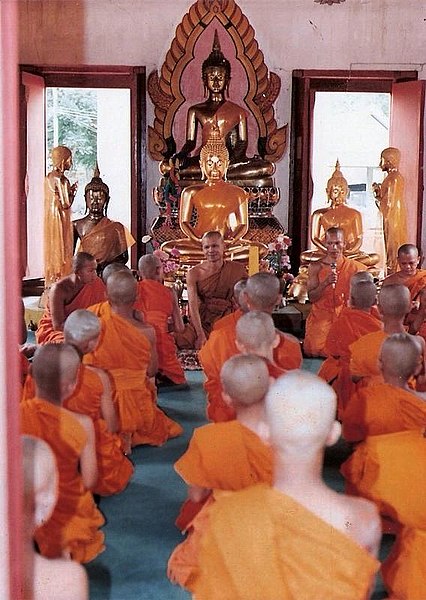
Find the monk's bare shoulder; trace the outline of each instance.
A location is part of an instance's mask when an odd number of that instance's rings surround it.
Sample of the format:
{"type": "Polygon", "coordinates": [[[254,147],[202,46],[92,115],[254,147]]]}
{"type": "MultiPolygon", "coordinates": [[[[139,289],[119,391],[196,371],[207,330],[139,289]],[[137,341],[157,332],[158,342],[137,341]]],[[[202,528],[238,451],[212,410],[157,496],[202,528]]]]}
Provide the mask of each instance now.
{"type": "Polygon", "coordinates": [[[277,330],[276,330],[280,337],[281,338],[286,341],[292,343],[297,344],[295,345],[300,346],[300,340],[296,337],[294,335],[277,330]]]}
{"type": "Polygon", "coordinates": [[[377,556],[381,535],[381,523],[378,510],[375,504],[367,499],[345,496],[344,500],[346,508],[345,527],[346,534],[371,553],[377,556]]]}
{"type": "Polygon", "coordinates": [[[187,284],[193,284],[199,281],[205,277],[208,272],[207,265],[207,261],[202,261],[200,264],[196,265],[189,270],[187,274],[187,284]]]}
{"type": "Polygon", "coordinates": [[[64,559],[48,559],[40,555],[36,554],[34,558],[34,600],[44,600],[48,598],[55,598],[55,600],[86,600],[89,598],[88,587],[88,581],[85,569],[79,564],[73,561],[64,559]]]}
{"type": "Polygon", "coordinates": [[[400,284],[404,285],[405,281],[405,278],[403,277],[398,273],[394,273],[394,274],[388,276],[383,280],[382,285],[383,286],[398,284],[400,284]]]}

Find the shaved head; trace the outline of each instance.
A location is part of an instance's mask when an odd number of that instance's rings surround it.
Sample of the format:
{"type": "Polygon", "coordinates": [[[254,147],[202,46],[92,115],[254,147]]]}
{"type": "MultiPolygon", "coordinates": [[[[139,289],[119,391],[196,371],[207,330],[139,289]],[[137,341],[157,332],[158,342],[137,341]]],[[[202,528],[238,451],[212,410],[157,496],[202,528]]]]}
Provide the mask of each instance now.
{"type": "Polygon", "coordinates": [[[398,257],[399,257],[404,254],[412,254],[416,256],[416,258],[419,254],[418,249],[415,245],[410,243],[408,243],[401,245],[398,249],[398,257]]]}
{"type": "Polygon", "coordinates": [[[130,272],[130,269],[123,263],[118,262],[114,262],[109,264],[103,269],[102,274],[102,279],[105,285],[106,285],[108,279],[111,274],[114,273],[122,271],[126,271],[130,272]]]}
{"type": "Polygon", "coordinates": [[[274,274],[266,272],[259,272],[248,278],[245,291],[245,294],[250,310],[257,310],[271,312],[279,300],[280,292],[280,284],[279,280],[274,274]]]}
{"type": "Polygon", "coordinates": [[[108,277],[107,284],[107,298],[111,304],[120,305],[127,305],[132,304],[135,302],[137,295],[137,282],[130,271],[118,271],[120,272],[113,273],[108,277]]]}
{"type": "Polygon", "coordinates": [[[233,289],[234,302],[238,305],[243,312],[247,312],[248,308],[246,304],[244,292],[246,288],[248,278],[244,278],[236,282],[233,289]]]}
{"type": "Polygon", "coordinates": [[[73,256],[73,272],[76,273],[86,266],[89,263],[96,262],[96,260],[94,256],[86,252],[79,252],[73,256]]]}
{"type": "Polygon", "coordinates": [[[37,396],[50,401],[55,404],[60,404],[62,400],[68,397],[72,392],[75,386],[80,365],[80,358],[74,347],[68,344],[55,344],[57,343],[38,346],[32,362],[32,375],[35,381],[37,396]]]}
{"type": "Polygon", "coordinates": [[[65,342],[77,347],[99,336],[101,331],[101,324],[99,319],[93,312],[83,309],[79,309],[72,312],[67,318],[64,325],[64,334],[65,342]]]}
{"type": "Polygon", "coordinates": [[[336,417],[336,395],[333,389],[322,379],[306,371],[298,370],[293,370],[282,376],[272,383],[265,399],[267,421],[270,429],[271,441],[274,447],[283,452],[289,451],[293,454],[303,452],[310,454],[317,452],[325,446],[336,417]]]}
{"type": "Polygon", "coordinates": [[[413,375],[417,373],[422,361],[422,349],[420,344],[415,337],[406,333],[396,333],[388,337],[382,344],[380,356],[380,366],[385,379],[387,375],[407,380],[413,375]]]}
{"type": "Polygon", "coordinates": [[[138,269],[139,275],[143,278],[150,279],[154,279],[159,268],[161,269],[162,264],[160,258],[153,254],[146,254],[139,259],[138,265],[138,269]]]}
{"type": "Polygon", "coordinates": [[[373,280],[355,280],[352,277],[350,288],[350,303],[353,308],[364,310],[370,309],[376,302],[377,296],[377,291],[373,280]]]}
{"type": "Polygon", "coordinates": [[[244,354],[240,354],[232,357],[225,362],[221,369],[220,378],[224,392],[231,398],[234,404],[244,406],[249,406],[262,401],[269,387],[269,373],[265,360],[256,355],[244,354]]]}
{"type": "Polygon", "coordinates": [[[254,353],[263,345],[272,346],[276,338],[277,332],[272,318],[269,314],[259,311],[250,311],[240,317],[236,325],[236,342],[243,347],[245,352],[254,353]]]}
{"type": "Polygon", "coordinates": [[[383,286],[380,291],[378,297],[378,305],[383,316],[402,318],[410,311],[411,305],[411,299],[409,290],[406,286],[398,284],[390,284],[392,285],[383,286]]]}

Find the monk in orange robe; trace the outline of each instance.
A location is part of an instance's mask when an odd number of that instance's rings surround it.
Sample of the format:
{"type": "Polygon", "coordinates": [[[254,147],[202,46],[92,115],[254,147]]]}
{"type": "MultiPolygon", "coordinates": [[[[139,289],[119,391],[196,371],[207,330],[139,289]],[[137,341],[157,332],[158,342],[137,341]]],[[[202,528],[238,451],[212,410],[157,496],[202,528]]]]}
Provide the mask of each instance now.
{"type": "MultiPolygon", "coordinates": [[[[206,379],[204,386],[206,392],[208,404],[207,409],[207,415],[209,419],[216,422],[230,420],[235,418],[235,412],[222,400],[222,389],[220,381],[220,369],[227,359],[239,352],[236,342],[236,327],[230,325],[212,333],[198,354],[206,379]]],[[[279,281],[273,274],[262,272],[250,277],[247,281],[246,288],[243,293],[249,310],[258,310],[270,315],[279,298],[279,281]]],[[[284,370],[288,370],[300,368],[302,361],[302,355],[299,341],[292,336],[277,331],[278,335],[278,345],[274,346],[273,357],[274,363],[284,370]]]]}
{"type": "Polygon", "coordinates": [[[103,517],[97,508],[90,490],[95,486],[98,474],[96,461],[94,428],[91,419],[85,415],[73,413],[60,406],[75,388],[80,361],[79,357],[75,349],[68,345],[58,344],[49,344],[38,348],[32,364],[32,371],[36,387],[36,398],[21,402],[21,429],[22,433],[38,437],[47,442],[54,452],[57,461],[59,476],[59,494],[58,501],[52,515],[48,521],[36,530],[35,539],[42,555],[52,558],[67,556],[78,562],[89,562],[104,550],[104,534],[98,530],[104,523],[103,517]]]}
{"type": "MultiPolygon", "coordinates": [[[[156,388],[151,380],[157,371],[154,329],[139,320],[137,312],[133,308],[137,293],[137,283],[129,271],[119,271],[108,276],[107,291],[108,301],[89,308],[100,318],[102,326],[100,341],[96,349],[84,356],[83,362],[107,370],[113,380],[113,392],[118,414],[118,431],[127,441],[127,445],[135,446],[140,444],[161,445],[168,439],[182,434],[181,426],[167,417],[156,405],[156,388]]],[[[130,451],[128,446],[125,451],[130,451]]]]}
{"type": "Polygon", "coordinates": [[[298,370],[287,373],[271,384],[265,400],[266,419],[274,452],[274,487],[255,486],[218,498],[209,509],[207,525],[201,543],[198,572],[193,583],[194,597],[206,600],[224,600],[231,597],[235,600],[282,600],[298,598],[347,598],[365,600],[368,596],[379,564],[376,558],[381,535],[379,518],[375,505],[367,500],[338,494],[326,486],[321,476],[324,448],[336,442],[340,434],[340,424],[335,420],[336,400],[333,389],[313,374],[298,370]]]}
{"type": "Polygon", "coordinates": [[[306,332],[304,342],[304,353],[309,356],[326,356],[325,349],[326,340],[331,326],[348,302],[350,295],[350,282],[352,275],[359,271],[367,270],[365,265],[354,260],[345,258],[343,254],[345,246],[344,231],[337,227],[332,227],[326,231],[324,243],[327,249],[325,257],[321,260],[310,264],[307,283],[308,296],[311,303],[311,309],[306,322],[306,332]]]}
{"type": "Polygon", "coordinates": [[[406,323],[409,327],[409,333],[414,334],[418,334],[426,339],[426,325],[424,325],[426,317],[426,278],[426,270],[417,268],[420,262],[420,257],[417,247],[413,244],[404,244],[398,248],[397,260],[399,268],[397,272],[385,278],[382,285],[399,284],[405,285],[409,289],[413,305],[410,312],[406,318],[406,323]]]}
{"type": "Polygon", "coordinates": [[[184,454],[175,464],[175,469],[188,485],[188,498],[184,504],[176,523],[183,530],[188,530],[188,535],[185,541],[178,545],[170,557],[168,565],[168,575],[171,580],[190,590],[198,568],[199,544],[203,534],[206,520],[202,513],[213,501],[220,490],[238,490],[262,482],[272,483],[272,450],[264,440],[267,431],[264,421],[264,409],[263,400],[269,386],[269,377],[266,362],[258,356],[246,354],[232,357],[222,366],[221,375],[224,391],[224,400],[233,406],[237,415],[237,419],[223,423],[213,423],[195,429],[188,448],[184,454]]]}
{"type": "Polygon", "coordinates": [[[350,350],[348,346],[364,335],[382,329],[382,322],[376,307],[376,287],[370,274],[365,271],[361,271],[352,276],[350,291],[350,306],[343,308],[340,314],[330,327],[324,350],[327,355],[318,372],[319,376],[332,385],[338,396],[338,415],[340,416],[352,392],[352,382],[349,371],[350,350]]]}
{"type": "Polygon", "coordinates": [[[248,311],[248,307],[246,306],[244,294],[242,293],[245,289],[247,280],[247,277],[238,281],[234,284],[233,303],[234,311],[220,318],[214,322],[212,330],[214,331],[222,328],[234,325],[235,326],[239,318],[248,311]]]}
{"type": "Polygon", "coordinates": [[[423,500],[426,487],[426,442],[423,425],[421,429],[368,437],[365,441],[358,446],[350,458],[342,465],[341,470],[347,481],[360,495],[375,501],[384,519],[390,519],[398,525],[397,536],[390,553],[382,566],[382,575],[389,597],[405,600],[424,600],[426,584],[426,571],[424,563],[426,552],[426,506],[423,500]]]}
{"type": "Polygon", "coordinates": [[[169,327],[170,322],[172,326],[172,330],[180,334],[185,330],[180,309],[175,291],[163,285],[162,281],[164,276],[161,259],[153,254],[146,254],[139,259],[138,268],[139,276],[143,279],[138,284],[138,295],[135,307],[143,313],[146,322],[154,327],[156,336],[156,344],[158,359],[158,378],[159,382],[170,380],[174,384],[181,385],[186,383],[185,374],[177,356],[177,348],[172,334],[169,327]]]}
{"type": "Polygon", "coordinates": [[[104,284],[96,275],[96,261],[93,256],[84,252],[75,255],[73,259],[73,273],[54,283],[50,289],[46,307],[36,332],[36,339],[38,344],[57,342],[63,342],[63,326],[67,316],[77,309],[82,308],[87,308],[91,305],[104,301],[106,297],[104,284]]]}
{"type": "Polygon", "coordinates": [[[384,380],[384,384],[369,385],[359,390],[356,395],[352,397],[343,414],[343,437],[350,442],[359,442],[369,436],[396,432],[409,429],[421,428],[426,425],[426,399],[409,388],[409,380],[416,377],[423,365],[422,350],[416,338],[406,333],[391,334],[383,343],[380,352],[379,364],[384,380]]]}

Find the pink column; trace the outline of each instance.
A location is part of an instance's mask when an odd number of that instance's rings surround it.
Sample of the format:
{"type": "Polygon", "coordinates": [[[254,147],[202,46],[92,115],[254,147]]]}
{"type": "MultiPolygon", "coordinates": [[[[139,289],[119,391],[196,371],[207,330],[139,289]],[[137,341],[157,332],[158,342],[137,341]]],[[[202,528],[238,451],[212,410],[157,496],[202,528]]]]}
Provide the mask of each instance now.
{"type": "Polygon", "coordinates": [[[0,0],[0,283],[0,469],[0,599],[21,599],[22,551],[21,538],[22,488],[21,465],[21,448],[19,434],[19,387],[18,334],[21,316],[19,304],[20,300],[18,207],[19,203],[18,176],[18,146],[19,142],[18,95],[18,0],[0,0]]]}

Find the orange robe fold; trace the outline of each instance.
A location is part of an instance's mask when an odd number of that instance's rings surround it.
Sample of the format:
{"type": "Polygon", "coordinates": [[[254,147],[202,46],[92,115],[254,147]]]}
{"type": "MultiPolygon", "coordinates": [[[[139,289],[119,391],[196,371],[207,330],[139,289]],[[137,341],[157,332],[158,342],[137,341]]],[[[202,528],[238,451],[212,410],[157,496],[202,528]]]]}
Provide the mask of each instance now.
{"type": "Polygon", "coordinates": [[[89,307],[100,318],[102,326],[99,344],[93,352],[84,356],[84,363],[99,367],[109,372],[113,382],[114,394],[119,420],[119,427],[120,433],[132,433],[132,445],[146,444],[161,445],[169,438],[179,436],[182,432],[181,426],[165,415],[163,411],[158,408],[156,401],[156,388],[150,381],[146,373],[150,358],[151,346],[149,341],[143,333],[129,321],[119,316],[112,311],[108,301],[89,307]]]}
{"type": "MultiPolygon", "coordinates": [[[[273,458],[272,451],[255,433],[236,420],[223,423],[213,423],[195,429],[187,450],[175,464],[175,470],[187,484],[213,490],[216,497],[218,490],[239,490],[260,482],[272,483],[273,458]],[[228,459],[232,455],[232,462],[228,459]]],[[[195,503],[189,500],[184,503],[175,525],[184,530],[189,530],[187,539],[177,546],[169,559],[168,568],[169,576],[183,587],[190,589],[198,568],[198,557],[200,541],[203,535],[206,522],[204,512],[214,499],[210,494],[204,501],[195,503]]]]}
{"type": "Polygon", "coordinates": [[[364,549],[343,533],[335,529],[291,498],[271,488],[261,485],[243,490],[217,500],[209,509],[207,530],[202,541],[199,574],[194,583],[194,594],[197,600],[292,600],[296,598],[347,600],[365,600],[374,576],[380,564],[364,549]]]}
{"type": "MultiPolygon", "coordinates": [[[[104,301],[106,297],[105,286],[101,279],[97,277],[93,283],[86,284],[71,301],[71,302],[65,305],[65,318],[74,311],[78,309],[86,309],[93,304],[104,301]]],[[[49,303],[48,299],[44,313],[38,325],[36,333],[36,340],[38,344],[55,343],[59,343],[64,341],[63,331],[54,330],[52,320],[49,303]]]]}
{"type": "Polygon", "coordinates": [[[96,260],[99,264],[110,263],[126,251],[131,246],[136,242],[132,237],[128,238],[128,233],[123,225],[119,222],[110,220],[109,218],[104,216],[90,231],[80,238],[80,245],[78,250],[90,253],[96,260]]]}
{"type": "MultiPolygon", "coordinates": [[[[328,333],[332,324],[340,314],[344,306],[346,306],[350,297],[350,281],[353,274],[359,271],[367,270],[363,264],[351,259],[343,258],[342,262],[338,267],[338,278],[334,289],[331,285],[326,287],[320,299],[312,303],[309,315],[306,321],[306,332],[304,342],[304,349],[307,354],[313,356],[325,356],[325,346],[328,333]]],[[[325,265],[320,269],[318,277],[320,283],[326,279],[330,273],[330,265],[325,265]]]]}
{"type": "Polygon", "coordinates": [[[371,385],[360,389],[351,398],[343,414],[343,437],[350,442],[359,442],[369,436],[373,436],[419,428],[426,425],[426,402],[414,393],[391,385],[384,383],[383,384],[371,385]]]}
{"type": "Polygon", "coordinates": [[[350,364],[349,366],[351,375],[364,378],[361,382],[362,386],[378,383],[383,383],[383,378],[379,366],[379,358],[382,344],[389,335],[382,330],[379,330],[363,336],[349,346],[350,354],[350,364]]]}
{"type": "Polygon", "coordinates": [[[426,504],[424,500],[426,485],[426,442],[424,427],[420,430],[406,431],[370,437],[358,446],[350,458],[342,465],[341,470],[347,481],[359,495],[373,500],[377,505],[382,515],[402,525],[390,553],[382,566],[382,575],[389,596],[403,600],[423,600],[425,596],[426,582],[425,558],[426,554],[426,504]]]}
{"type": "Polygon", "coordinates": [[[222,328],[231,326],[235,327],[238,320],[244,313],[239,307],[238,309],[220,318],[214,322],[212,330],[214,331],[222,328]]]}
{"type": "Polygon", "coordinates": [[[58,501],[51,517],[45,524],[36,530],[35,538],[42,554],[50,558],[58,558],[65,552],[70,552],[72,559],[83,563],[91,561],[104,550],[104,535],[99,529],[104,523],[104,519],[94,502],[92,494],[85,489],[79,470],[79,459],[86,442],[86,431],[69,411],[38,398],[21,401],[21,432],[42,439],[49,444],[56,457],[59,477],[59,492],[58,501]]]}
{"type": "MultiPolygon", "coordinates": [[[[220,372],[223,365],[229,358],[239,353],[236,344],[236,324],[230,323],[228,327],[223,327],[217,331],[213,331],[207,341],[198,352],[198,357],[204,371],[206,379],[204,386],[207,397],[207,416],[212,421],[218,422],[231,420],[235,418],[235,411],[222,400],[222,388],[220,380],[220,372]]],[[[280,336],[280,343],[274,350],[274,364],[286,371],[300,368],[303,360],[299,341],[290,335],[279,332],[280,336]]]]}
{"type": "Polygon", "coordinates": [[[374,308],[369,312],[345,306],[340,314],[331,326],[325,344],[324,350],[327,357],[318,371],[318,375],[333,386],[338,396],[338,409],[339,417],[350,396],[352,389],[352,383],[349,372],[350,351],[349,346],[361,337],[375,331],[382,329],[382,323],[374,308]]]}
{"type": "Polygon", "coordinates": [[[124,489],[129,482],[134,470],[133,466],[129,459],[123,454],[121,441],[118,435],[110,432],[105,421],[102,417],[101,408],[101,399],[103,392],[102,382],[97,373],[87,365],[82,365],[77,386],[73,393],[64,403],[64,407],[74,412],[88,415],[92,420],[94,426],[96,439],[96,450],[98,469],[98,482],[92,492],[104,496],[118,493],[124,489]]]}
{"type": "MultiPolygon", "coordinates": [[[[409,289],[412,302],[413,301],[417,301],[420,293],[426,286],[426,270],[418,269],[415,275],[405,280],[404,285],[409,289]]],[[[421,336],[426,340],[426,323],[424,322],[421,326],[417,334],[421,336]]]]}
{"type": "Polygon", "coordinates": [[[172,316],[173,310],[173,294],[171,290],[158,281],[146,279],[138,282],[138,297],[134,307],[144,313],[145,321],[155,328],[158,359],[158,371],[170,379],[177,384],[184,384],[186,380],[183,369],[177,357],[177,351],[175,342],[173,336],[168,330],[168,319],[172,316]]]}

